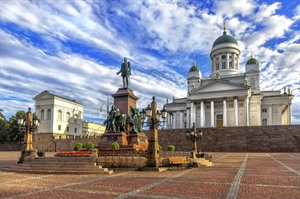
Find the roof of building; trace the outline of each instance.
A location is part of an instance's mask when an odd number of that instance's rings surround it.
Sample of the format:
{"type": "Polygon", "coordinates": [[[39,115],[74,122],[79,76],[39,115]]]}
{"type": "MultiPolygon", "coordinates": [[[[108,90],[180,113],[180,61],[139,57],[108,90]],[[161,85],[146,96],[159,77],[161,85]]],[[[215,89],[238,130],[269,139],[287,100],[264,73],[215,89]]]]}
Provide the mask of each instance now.
{"type": "Polygon", "coordinates": [[[252,54],[251,57],[246,63],[246,65],[257,64],[259,64],[258,60],[254,58],[253,58],[252,54]]]}
{"type": "Polygon", "coordinates": [[[195,72],[200,71],[200,68],[196,65],[196,61],[194,61],[194,65],[190,68],[189,72],[195,72]]]}
{"type": "Polygon", "coordinates": [[[36,100],[39,96],[40,96],[44,94],[46,94],[51,95],[51,96],[60,98],[74,103],[79,104],[83,106],[84,106],[84,105],[80,103],[75,100],[70,99],[63,97],[57,95],[49,92],[49,91],[46,90],[40,93],[32,99],[36,100]]]}
{"type": "Polygon", "coordinates": [[[231,36],[229,35],[227,35],[225,23],[224,22],[223,35],[217,38],[213,44],[213,48],[214,47],[217,45],[225,43],[233,43],[238,45],[237,41],[231,36]]]}

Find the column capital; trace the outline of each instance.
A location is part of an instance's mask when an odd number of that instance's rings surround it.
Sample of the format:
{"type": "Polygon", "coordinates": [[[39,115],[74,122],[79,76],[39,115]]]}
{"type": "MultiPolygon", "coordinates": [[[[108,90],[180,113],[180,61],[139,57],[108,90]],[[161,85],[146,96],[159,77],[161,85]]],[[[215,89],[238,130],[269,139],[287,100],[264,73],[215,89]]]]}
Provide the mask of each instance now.
{"type": "Polygon", "coordinates": [[[223,100],[227,100],[227,98],[225,97],[223,97],[223,100]]]}

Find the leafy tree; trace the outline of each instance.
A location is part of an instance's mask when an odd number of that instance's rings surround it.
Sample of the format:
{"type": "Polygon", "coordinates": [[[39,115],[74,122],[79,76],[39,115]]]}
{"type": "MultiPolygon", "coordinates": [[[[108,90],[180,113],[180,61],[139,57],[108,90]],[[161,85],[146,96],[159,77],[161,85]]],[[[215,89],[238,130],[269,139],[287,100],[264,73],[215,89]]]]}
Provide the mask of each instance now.
{"type": "Polygon", "coordinates": [[[19,126],[17,122],[17,119],[20,118],[25,118],[26,116],[26,112],[24,111],[17,111],[15,115],[10,118],[7,123],[8,123],[8,130],[7,128],[8,140],[6,141],[11,142],[17,142],[21,143],[21,142],[24,137],[24,133],[19,130],[19,126]]]}
{"type": "Polygon", "coordinates": [[[4,144],[5,143],[8,141],[8,132],[7,134],[8,125],[7,121],[5,117],[1,112],[0,115],[0,143],[4,144]]]}

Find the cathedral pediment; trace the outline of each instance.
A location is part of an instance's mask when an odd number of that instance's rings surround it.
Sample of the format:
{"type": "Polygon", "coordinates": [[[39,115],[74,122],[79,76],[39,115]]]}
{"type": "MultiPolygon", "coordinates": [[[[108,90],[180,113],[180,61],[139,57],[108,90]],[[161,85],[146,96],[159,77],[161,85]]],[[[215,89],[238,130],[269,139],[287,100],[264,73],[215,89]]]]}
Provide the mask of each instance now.
{"type": "Polygon", "coordinates": [[[48,91],[44,91],[42,92],[33,98],[35,100],[44,100],[53,99],[54,97],[52,93],[51,95],[48,91]]]}
{"type": "Polygon", "coordinates": [[[213,81],[199,87],[194,89],[195,90],[190,91],[189,95],[197,94],[213,92],[227,92],[239,90],[247,90],[251,87],[245,85],[231,82],[218,79],[218,80],[213,81]]]}

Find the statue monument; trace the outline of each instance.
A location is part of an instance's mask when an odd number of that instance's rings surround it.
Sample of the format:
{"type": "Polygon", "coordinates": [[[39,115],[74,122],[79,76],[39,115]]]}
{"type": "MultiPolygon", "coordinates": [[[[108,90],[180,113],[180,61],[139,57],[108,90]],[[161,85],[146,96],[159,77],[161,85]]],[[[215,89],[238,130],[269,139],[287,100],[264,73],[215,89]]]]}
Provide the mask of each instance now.
{"type": "Polygon", "coordinates": [[[120,70],[117,74],[121,74],[123,82],[123,87],[118,89],[116,93],[111,95],[114,97],[114,103],[111,108],[106,119],[103,124],[106,125],[106,130],[101,139],[99,143],[99,150],[111,150],[111,146],[112,142],[117,142],[120,146],[120,150],[134,150],[138,151],[140,150],[145,151],[148,146],[148,138],[142,131],[141,118],[140,114],[139,109],[136,108],[136,102],[138,98],[129,87],[130,82],[131,68],[130,62],[125,57],[120,70]]]}
{"type": "Polygon", "coordinates": [[[118,74],[119,76],[120,72],[123,80],[123,88],[129,88],[130,80],[131,71],[131,67],[130,62],[128,62],[126,57],[125,56],[124,61],[121,65],[121,68],[119,72],[117,72],[117,76],[118,74]]]}

